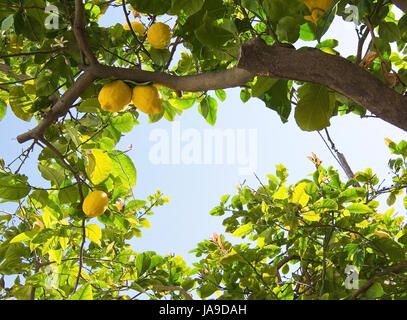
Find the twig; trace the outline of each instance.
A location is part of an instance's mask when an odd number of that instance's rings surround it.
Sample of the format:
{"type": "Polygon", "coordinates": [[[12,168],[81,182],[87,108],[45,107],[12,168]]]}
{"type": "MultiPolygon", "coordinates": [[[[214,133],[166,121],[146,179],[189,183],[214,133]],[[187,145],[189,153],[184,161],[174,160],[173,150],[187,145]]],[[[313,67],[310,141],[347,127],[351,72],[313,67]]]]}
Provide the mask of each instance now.
{"type": "MultiPolygon", "coordinates": [[[[126,7],[126,1],[124,0],[122,0],[122,5],[126,20],[129,27],[133,36],[133,37],[140,47],[142,51],[146,54],[149,59],[152,60],[150,53],[147,51],[143,44],[137,36],[131,24],[128,13],[126,7]]],[[[140,67],[141,65],[141,61],[139,61],[140,67]]]]}
{"type": "Polygon", "coordinates": [[[285,257],[276,264],[276,275],[278,282],[277,284],[281,287],[283,284],[279,270],[280,269],[287,263],[292,260],[301,260],[300,256],[298,255],[291,255],[286,257],[285,257]]]}
{"type": "Polygon", "coordinates": [[[70,45],[66,47],[62,47],[51,50],[45,51],[38,51],[24,52],[11,54],[3,55],[0,56],[0,59],[4,59],[14,57],[26,56],[37,55],[45,55],[55,53],[60,51],[69,50],[77,46],[75,45],[70,45]]]}
{"type": "Polygon", "coordinates": [[[80,50],[85,56],[88,60],[90,64],[97,64],[98,62],[96,57],[92,51],[85,35],[85,25],[84,21],[85,19],[84,12],[84,8],[82,0],[75,0],[75,16],[73,28],[74,34],[80,50]]]}
{"type": "Polygon", "coordinates": [[[79,284],[79,279],[80,281],[83,265],[83,255],[84,247],[86,240],[86,218],[83,218],[82,223],[82,227],[81,225],[82,231],[82,239],[79,252],[79,268],[75,284],[73,292],[74,294],[77,290],[77,288],[79,284]]]}

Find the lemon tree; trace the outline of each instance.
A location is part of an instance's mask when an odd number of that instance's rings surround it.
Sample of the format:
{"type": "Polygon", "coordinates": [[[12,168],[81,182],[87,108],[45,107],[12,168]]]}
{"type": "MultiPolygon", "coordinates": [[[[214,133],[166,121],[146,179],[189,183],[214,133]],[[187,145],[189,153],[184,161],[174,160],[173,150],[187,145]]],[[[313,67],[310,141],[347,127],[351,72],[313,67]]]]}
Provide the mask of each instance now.
{"type": "Polygon", "coordinates": [[[0,6],[0,123],[5,130],[13,129],[3,119],[10,112],[29,130],[16,135],[15,150],[3,150],[0,159],[0,299],[38,300],[187,299],[193,297],[227,299],[405,299],[407,238],[403,216],[396,216],[395,203],[401,196],[407,209],[406,172],[407,142],[385,139],[392,156],[389,162],[392,180],[384,186],[371,169],[354,173],[344,165],[344,154],[339,154],[348,179],[344,181],[333,167],[324,168],[315,154],[309,157],[316,169],[298,183],[289,183],[286,167],[279,165],[260,187],[240,186],[235,195],[224,195],[210,215],[226,217],[222,224],[237,242],[227,241],[224,235],[216,235],[195,245],[196,263],[188,266],[182,257],[135,250],[130,244],[152,225],[149,218],[157,207],[165,205],[170,200],[159,190],[143,199],[136,193],[137,168],[125,150],[120,149],[121,138],[137,125],[176,120],[187,110],[198,113],[208,124],[215,127],[221,103],[227,103],[227,88],[239,88],[242,103],[252,99],[262,104],[283,122],[293,122],[303,131],[328,130],[336,116],[376,117],[403,130],[407,130],[406,64],[407,26],[406,9],[400,1],[308,0],[142,0],[112,1],[2,0],[0,6]],[[351,56],[339,51],[339,39],[326,37],[335,18],[338,23],[356,28],[358,43],[351,56]],[[359,271],[360,289],[346,289],[344,276],[349,264],[359,271]],[[110,26],[102,26],[101,19],[118,8],[123,16],[110,26]],[[358,10],[349,23],[349,7],[358,10]],[[49,271],[51,267],[58,280],[50,281],[49,271]],[[388,210],[382,211],[380,204],[386,203],[388,210]],[[403,13],[394,14],[397,4],[403,13]],[[35,165],[24,171],[30,161],[35,165]]]}

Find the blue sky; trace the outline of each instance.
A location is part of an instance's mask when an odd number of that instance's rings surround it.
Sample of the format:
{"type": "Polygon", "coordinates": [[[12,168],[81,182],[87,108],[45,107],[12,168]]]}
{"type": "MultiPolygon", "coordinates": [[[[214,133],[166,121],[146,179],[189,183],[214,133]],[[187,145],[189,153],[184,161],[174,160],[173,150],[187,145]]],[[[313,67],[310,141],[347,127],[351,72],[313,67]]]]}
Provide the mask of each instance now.
{"type": "MultiPolygon", "coordinates": [[[[135,149],[127,153],[134,161],[138,174],[137,184],[133,191],[137,199],[144,199],[158,189],[171,199],[171,202],[155,210],[155,214],[150,217],[151,229],[144,229],[143,237],[135,240],[132,247],[138,252],[152,250],[160,254],[172,253],[183,256],[189,264],[195,260],[194,256],[188,253],[198,242],[211,237],[212,233],[223,233],[224,229],[221,224],[223,217],[211,217],[208,212],[218,204],[222,195],[236,193],[236,186],[244,181],[254,189],[259,185],[254,175],[239,176],[239,164],[186,165],[182,164],[154,165],[149,158],[149,152],[154,144],[149,137],[155,129],[162,129],[170,134],[173,124],[163,119],[153,124],[149,123],[147,116],[140,114],[140,124],[124,137],[117,148],[124,151],[131,143],[135,149]]],[[[265,175],[275,171],[275,165],[282,163],[289,169],[289,183],[294,183],[312,173],[314,169],[313,164],[306,158],[313,152],[322,160],[324,166],[334,165],[345,180],[345,176],[317,133],[302,132],[297,126],[292,115],[288,124],[282,124],[278,115],[267,107],[259,99],[252,99],[244,105],[239,98],[240,89],[228,89],[226,101],[218,104],[217,122],[212,128],[198,112],[196,105],[176,118],[182,130],[194,129],[203,135],[205,130],[216,128],[221,129],[244,130],[247,136],[249,129],[255,129],[257,133],[257,176],[265,182],[265,175]]],[[[391,155],[384,142],[385,137],[398,141],[406,138],[405,132],[378,119],[360,119],[354,114],[331,119],[330,134],[340,152],[344,154],[354,172],[371,167],[381,180],[386,179],[385,185],[390,183],[387,162],[391,155]]],[[[29,144],[19,145],[15,139],[17,135],[35,126],[35,122],[25,123],[15,117],[9,109],[0,126],[0,132],[2,152],[0,156],[8,163],[22,152],[29,144]]],[[[344,23],[341,18],[337,18],[324,39],[335,38],[339,40],[339,51],[343,57],[356,53],[356,35],[353,23],[344,23]]],[[[27,163],[22,171],[29,176],[31,184],[46,185],[37,171],[35,154],[27,163]]],[[[107,26],[125,22],[122,9],[111,10],[101,20],[102,25],[107,26]]],[[[1,204],[0,209],[12,210],[16,205],[1,204]]],[[[406,214],[403,207],[399,202],[397,207],[400,214],[406,214]]],[[[313,44],[298,41],[297,47],[313,44]]]]}

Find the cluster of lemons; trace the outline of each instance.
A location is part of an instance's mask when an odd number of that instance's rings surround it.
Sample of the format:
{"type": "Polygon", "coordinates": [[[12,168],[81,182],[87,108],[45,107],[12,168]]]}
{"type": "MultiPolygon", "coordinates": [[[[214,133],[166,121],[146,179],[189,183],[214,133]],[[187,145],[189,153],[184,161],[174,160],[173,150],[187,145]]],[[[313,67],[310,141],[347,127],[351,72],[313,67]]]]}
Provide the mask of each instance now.
{"type": "Polygon", "coordinates": [[[124,82],[120,80],[116,80],[103,86],[98,96],[98,99],[103,111],[116,112],[123,111],[127,105],[131,102],[141,111],[147,114],[154,114],[162,112],[162,100],[159,93],[158,86],[157,84],[149,85],[144,85],[136,86],[132,89],[124,82]]]}
{"type": "MultiPolygon", "coordinates": [[[[145,85],[140,85],[136,86],[132,89],[123,80],[116,80],[103,86],[98,96],[98,100],[102,110],[110,112],[122,112],[131,101],[137,109],[146,114],[154,114],[162,112],[162,100],[159,93],[159,84],[145,85]]],[[[82,204],[82,210],[88,218],[98,217],[103,214],[107,210],[109,202],[109,197],[104,191],[96,190],[87,195],[82,204]]],[[[169,26],[162,22],[158,22],[151,25],[147,32],[147,39],[152,48],[159,49],[164,49],[169,46],[172,33],[169,26]]],[[[132,30],[139,36],[144,35],[146,31],[145,27],[141,22],[135,21],[130,23],[132,30]]],[[[130,30],[129,24],[122,25],[125,30],[130,30]]]]}
{"type": "MultiPolygon", "coordinates": [[[[137,86],[132,89],[124,82],[120,80],[116,80],[104,86],[99,93],[98,99],[103,111],[116,112],[123,111],[131,101],[137,109],[147,114],[154,114],[162,112],[162,100],[159,93],[158,86],[157,84],[149,85],[137,86]]],[[[150,45],[156,49],[164,49],[168,47],[172,36],[171,28],[166,23],[158,22],[151,25],[147,32],[147,39],[150,45]]],[[[134,20],[131,24],[132,30],[139,36],[144,35],[146,31],[145,26],[140,22],[134,20]]],[[[130,30],[130,26],[128,24],[124,24],[123,28],[126,30],[130,30]]]]}

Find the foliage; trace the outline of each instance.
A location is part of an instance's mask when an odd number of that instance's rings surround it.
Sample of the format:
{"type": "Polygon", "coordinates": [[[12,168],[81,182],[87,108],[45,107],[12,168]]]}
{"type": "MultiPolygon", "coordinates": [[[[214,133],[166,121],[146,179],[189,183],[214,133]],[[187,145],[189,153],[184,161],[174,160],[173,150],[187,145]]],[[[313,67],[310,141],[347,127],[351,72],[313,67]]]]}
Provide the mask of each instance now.
{"type": "MultiPolygon", "coordinates": [[[[407,237],[402,217],[395,217],[393,209],[380,213],[378,197],[388,193],[387,204],[391,206],[406,187],[406,168],[407,142],[388,142],[390,150],[400,157],[389,161],[395,178],[391,187],[379,189],[377,177],[368,169],[347,182],[342,182],[336,170],[318,165],[313,177],[287,187],[287,170],[279,165],[275,175],[268,175],[268,183],[255,190],[243,185],[235,197],[224,196],[211,215],[229,215],[224,221],[225,231],[244,240],[236,245],[219,235],[199,243],[194,251],[201,260],[189,268],[180,256],[160,256],[153,252],[134,252],[129,244],[135,237],[141,237],[143,228],[151,227],[147,218],[154,208],[170,201],[159,191],[144,200],[135,198],[132,189],[136,184],[137,171],[130,157],[116,147],[122,136],[138,124],[138,110],[133,103],[116,113],[105,111],[99,104],[98,93],[116,78],[94,80],[57,120],[51,123],[16,160],[8,164],[0,157],[0,201],[17,204],[16,212],[0,211],[0,298],[7,299],[123,299],[142,297],[157,300],[169,295],[172,299],[188,299],[193,291],[203,300],[218,293],[219,299],[342,299],[356,294],[361,298],[405,299],[406,273],[386,273],[376,279],[377,274],[401,265],[405,260],[407,237]],[[102,215],[90,221],[82,211],[83,199],[94,190],[104,191],[109,197],[108,210],[102,215]],[[40,149],[37,167],[48,187],[33,186],[31,178],[20,173],[20,169],[35,147],[40,149]],[[344,289],[344,269],[350,264],[357,266],[362,282],[375,279],[361,294],[344,289]],[[5,276],[14,276],[14,282],[9,288],[5,284],[5,276]]],[[[316,49],[336,55],[337,39],[321,40],[336,15],[347,19],[346,5],[356,5],[359,11],[358,34],[362,46],[369,33],[367,20],[381,35],[369,48],[378,55],[365,68],[382,81],[387,81],[393,65],[398,68],[399,81],[394,89],[403,93],[407,74],[404,52],[407,40],[407,19],[396,20],[389,1],[370,1],[338,0],[329,5],[324,1],[324,11],[314,15],[302,0],[257,0],[139,0],[117,1],[87,0],[84,6],[85,29],[90,49],[101,64],[136,70],[163,72],[178,77],[231,69],[236,64],[241,44],[254,37],[261,37],[268,45],[317,40],[316,49]],[[172,38],[170,45],[152,47],[147,38],[148,29],[159,19],[169,18],[172,38]],[[123,7],[126,14],[122,22],[103,28],[98,20],[114,7],[123,7]],[[132,19],[144,25],[132,31],[132,19]],[[183,49],[177,62],[175,53],[182,43],[183,49]],[[399,52],[392,52],[390,44],[396,44],[399,52]],[[129,9],[137,10],[133,18],[127,13],[129,9]]],[[[46,119],[62,96],[76,86],[89,60],[75,34],[75,10],[82,1],[30,0],[2,0],[0,11],[0,121],[8,111],[23,121],[46,119]],[[43,24],[49,17],[45,10],[47,3],[58,9],[58,28],[50,29],[43,24]]],[[[338,93],[318,85],[283,79],[276,79],[259,76],[242,86],[240,97],[243,102],[258,97],[286,123],[295,104],[295,120],[301,129],[309,131],[320,130],[329,126],[331,117],[352,112],[364,116],[367,110],[338,93]]],[[[215,125],[218,102],[226,100],[226,92],[219,88],[213,91],[179,92],[160,85],[159,90],[163,101],[161,113],[149,115],[150,122],[172,121],[194,105],[210,125],[215,125]]],[[[123,79],[131,88],[152,83],[123,79]]],[[[359,51],[357,56],[347,57],[358,64],[363,58],[359,51]]]]}
{"type": "MultiPolygon", "coordinates": [[[[379,200],[382,194],[401,195],[406,182],[404,156],[390,161],[392,168],[396,162],[401,165],[396,172],[404,173],[395,175],[395,185],[389,189],[379,187],[379,179],[370,169],[356,173],[355,178],[346,183],[340,180],[338,172],[331,167],[325,168],[318,164],[310,179],[305,179],[287,187],[287,169],[281,165],[276,166],[276,175],[267,175],[268,183],[262,185],[256,190],[246,186],[239,187],[237,196],[224,195],[220,204],[212,210],[211,215],[226,215],[223,224],[227,233],[243,238],[243,242],[234,245],[223,236],[215,235],[213,239],[202,241],[194,251],[201,260],[194,265],[200,272],[198,295],[203,299],[217,292],[219,299],[280,299],[284,300],[301,299],[343,299],[352,298],[354,294],[363,299],[406,299],[405,289],[407,272],[405,258],[407,251],[407,229],[403,216],[397,215],[393,207],[382,213],[379,200]],[[359,287],[373,279],[367,290],[359,292],[355,289],[347,289],[345,285],[347,266],[354,266],[359,270],[359,287]],[[387,273],[383,276],[375,278],[377,273],[400,264],[403,272],[399,274],[387,273]]],[[[404,141],[398,145],[396,154],[400,154],[400,147],[404,146],[404,141]]],[[[394,151],[397,145],[392,143],[394,151]]]]}

